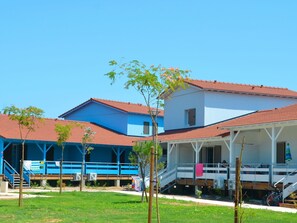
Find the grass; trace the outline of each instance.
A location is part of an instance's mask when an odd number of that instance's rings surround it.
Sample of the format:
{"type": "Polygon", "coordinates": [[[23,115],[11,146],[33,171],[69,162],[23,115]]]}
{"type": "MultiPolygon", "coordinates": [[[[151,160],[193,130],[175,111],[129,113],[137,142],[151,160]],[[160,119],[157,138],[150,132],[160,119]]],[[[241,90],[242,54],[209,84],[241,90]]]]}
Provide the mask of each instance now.
{"type": "MultiPolygon", "coordinates": [[[[42,197],[24,199],[24,206],[21,208],[18,207],[18,200],[0,200],[0,218],[1,223],[8,222],[23,222],[50,222],[54,223],[59,222],[118,222],[147,222],[147,203],[140,203],[140,197],[108,192],[63,192],[61,195],[55,192],[41,193],[39,194],[52,196],[48,198],[42,197]]],[[[189,223],[194,222],[215,222],[226,223],[233,222],[233,209],[226,207],[201,205],[196,203],[174,200],[160,199],[160,204],[161,222],[185,222],[189,223]]],[[[244,223],[261,223],[277,223],[296,222],[296,214],[274,212],[270,211],[250,209],[244,209],[244,223]]],[[[156,222],[155,210],[152,222],[156,222]]]]}

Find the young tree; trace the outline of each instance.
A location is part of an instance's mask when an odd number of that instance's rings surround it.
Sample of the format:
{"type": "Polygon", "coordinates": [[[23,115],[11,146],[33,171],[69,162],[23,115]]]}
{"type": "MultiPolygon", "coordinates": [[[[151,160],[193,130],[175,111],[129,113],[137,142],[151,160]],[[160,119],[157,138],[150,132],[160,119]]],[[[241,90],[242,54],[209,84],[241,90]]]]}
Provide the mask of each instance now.
{"type": "Polygon", "coordinates": [[[89,127],[85,128],[81,143],[82,147],[82,161],[81,176],[80,187],[80,191],[82,191],[84,184],[85,186],[84,178],[84,174],[85,158],[86,154],[89,154],[93,149],[94,148],[90,146],[90,144],[93,140],[96,133],[97,132],[91,131],[93,130],[89,127]]]}
{"type": "MultiPolygon", "coordinates": [[[[144,196],[145,194],[146,202],[148,202],[148,198],[147,196],[145,182],[145,178],[148,167],[150,163],[150,157],[151,147],[155,145],[153,141],[144,141],[142,142],[136,142],[132,150],[129,155],[129,159],[132,164],[140,166],[139,167],[140,173],[142,181],[142,196],[141,201],[144,202],[144,196]]],[[[162,154],[162,149],[159,145],[158,148],[158,154],[162,154]]]]}
{"type": "Polygon", "coordinates": [[[60,177],[59,181],[60,191],[59,191],[61,195],[62,191],[62,187],[63,179],[62,173],[63,167],[63,161],[64,157],[63,157],[66,140],[67,141],[71,135],[71,131],[73,127],[74,126],[69,124],[63,125],[58,123],[58,124],[55,125],[55,130],[57,134],[58,138],[57,139],[57,145],[61,147],[61,153],[60,170],[60,177]]]}
{"type": "Polygon", "coordinates": [[[24,153],[24,151],[25,143],[27,139],[29,134],[36,129],[37,125],[37,122],[42,120],[43,112],[43,110],[39,108],[32,106],[30,106],[26,108],[19,108],[15,106],[11,106],[3,109],[3,113],[8,115],[10,120],[16,121],[18,124],[22,148],[21,154],[20,169],[20,176],[19,197],[19,207],[23,206],[23,182],[24,180],[23,175],[24,153]]]}
{"type": "MultiPolygon", "coordinates": [[[[155,65],[147,66],[137,60],[133,60],[127,63],[123,63],[119,64],[117,61],[113,60],[108,63],[114,69],[106,74],[111,80],[113,84],[117,78],[124,77],[128,80],[123,84],[126,89],[135,88],[142,96],[148,109],[148,112],[151,118],[153,125],[153,131],[155,146],[150,149],[152,149],[151,153],[154,153],[154,147],[157,147],[158,118],[159,110],[162,105],[162,99],[169,96],[173,92],[181,88],[186,88],[185,80],[190,71],[186,70],[182,70],[177,68],[165,68],[160,65],[156,66],[155,65]]],[[[148,222],[151,222],[151,216],[152,208],[151,201],[153,197],[152,193],[150,193],[150,197],[148,215],[148,222]]],[[[158,222],[160,222],[159,214],[158,201],[158,189],[156,192],[156,206],[158,222]]],[[[150,188],[152,188],[153,179],[150,179],[150,188]]],[[[157,162],[159,154],[155,153],[156,158],[155,161],[157,162]]],[[[156,172],[156,180],[157,178],[157,170],[156,172]]]]}
{"type": "Polygon", "coordinates": [[[234,207],[234,222],[236,223],[240,222],[241,223],[243,222],[243,217],[244,211],[242,208],[242,185],[240,179],[241,168],[242,164],[242,160],[245,143],[245,137],[243,137],[242,140],[240,153],[239,157],[236,158],[236,162],[235,179],[235,188],[234,207]],[[240,217],[239,215],[240,213],[240,217]]]}

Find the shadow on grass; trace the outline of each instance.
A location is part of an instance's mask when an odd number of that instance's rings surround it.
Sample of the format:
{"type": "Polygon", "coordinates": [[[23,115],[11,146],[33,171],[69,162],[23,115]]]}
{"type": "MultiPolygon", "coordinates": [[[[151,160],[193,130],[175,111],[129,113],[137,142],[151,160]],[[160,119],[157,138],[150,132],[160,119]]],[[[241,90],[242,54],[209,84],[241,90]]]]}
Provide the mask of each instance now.
{"type": "Polygon", "coordinates": [[[135,204],[144,203],[146,202],[136,201],[123,201],[121,202],[111,202],[114,204],[135,204]]]}

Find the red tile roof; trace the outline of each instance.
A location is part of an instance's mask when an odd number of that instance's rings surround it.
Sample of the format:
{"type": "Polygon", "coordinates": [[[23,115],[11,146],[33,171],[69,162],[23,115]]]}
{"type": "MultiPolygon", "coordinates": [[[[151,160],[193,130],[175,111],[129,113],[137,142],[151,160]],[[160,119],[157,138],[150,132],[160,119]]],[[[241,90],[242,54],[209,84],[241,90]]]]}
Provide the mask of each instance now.
{"type": "Polygon", "coordinates": [[[229,131],[219,128],[219,125],[211,125],[213,126],[209,126],[200,128],[186,129],[169,131],[161,134],[158,136],[158,140],[167,142],[165,141],[183,140],[187,140],[202,139],[207,138],[224,137],[229,135],[229,131]]]}
{"type": "Polygon", "coordinates": [[[260,111],[241,117],[229,121],[221,124],[222,127],[227,127],[244,126],[255,125],[272,123],[281,122],[293,121],[297,121],[297,104],[292,105],[284,107],[268,110],[264,110],[260,111]]]}
{"type": "MultiPolygon", "coordinates": [[[[94,98],[92,98],[87,101],[81,104],[66,112],[59,116],[63,118],[74,111],[78,110],[80,107],[84,106],[89,103],[94,101],[95,102],[100,103],[113,108],[123,111],[123,112],[141,114],[148,115],[148,107],[144,105],[127,102],[122,102],[110,100],[94,98]]],[[[159,109],[159,114],[157,115],[163,117],[164,115],[164,111],[161,109],[159,109]]]]}
{"type": "MultiPolygon", "coordinates": [[[[130,146],[139,138],[135,137],[126,136],[109,130],[94,124],[88,122],[74,121],[63,120],[53,119],[45,119],[41,122],[37,122],[37,127],[35,131],[30,133],[28,137],[28,140],[44,141],[49,142],[57,142],[57,135],[54,129],[57,123],[65,125],[68,124],[72,124],[77,127],[73,127],[71,136],[67,142],[80,143],[84,132],[85,128],[89,127],[96,133],[92,144],[109,145],[113,145],[130,146]],[[78,127],[77,124],[81,126],[82,127],[78,127]]],[[[0,137],[8,139],[20,139],[18,127],[17,122],[11,121],[7,115],[0,115],[0,137]]]]}
{"type": "MultiPolygon", "coordinates": [[[[91,100],[104,104],[117,109],[121,110],[125,112],[132,113],[143,114],[147,115],[148,113],[148,107],[144,105],[127,102],[122,102],[110,100],[101,99],[95,98],[91,98],[91,100]]],[[[164,116],[164,111],[161,109],[159,109],[160,113],[159,112],[159,116],[164,116]]]]}
{"type": "Polygon", "coordinates": [[[293,121],[297,121],[297,104],[285,107],[269,110],[264,110],[249,114],[216,124],[209,126],[198,128],[187,129],[168,131],[164,133],[159,135],[159,140],[162,141],[187,140],[220,137],[224,137],[229,135],[229,131],[228,128],[242,126],[249,126],[254,125],[275,123],[282,122],[293,121]]]}
{"type": "Polygon", "coordinates": [[[276,97],[293,98],[297,98],[297,92],[284,88],[271,87],[260,85],[262,86],[256,85],[250,85],[242,84],[228,83],[215,81],[193,80],[187,80],[186,82],[190,85],[195,86],[207,91],[223,92],[232,93],[243,94],[256,95],[267,96],[276,97]]]}

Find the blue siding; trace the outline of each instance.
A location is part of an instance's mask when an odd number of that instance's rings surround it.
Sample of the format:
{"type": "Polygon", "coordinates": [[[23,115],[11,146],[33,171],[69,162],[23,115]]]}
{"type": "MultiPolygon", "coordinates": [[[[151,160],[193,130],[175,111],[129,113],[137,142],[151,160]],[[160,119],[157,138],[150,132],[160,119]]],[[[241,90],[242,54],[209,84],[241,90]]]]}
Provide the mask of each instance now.
{"type": "Polygon", "coordinates": [[[103,147],[95,147],[95,149],[91,151],[90,160],[92,162],[111,162],[112,160],[112,150],[111,148],[103,147]]]}
{"type": "Polygon", "coordinates": [[[26,144],[26,160],[43,160],[43,153],[38,147],[36,144],[26,144]]]}
{"type": "Polygon", "coordinates": [[[92,102],[73,112],[66,116],[65,115],[65,119],[69,120],[73,120],[84,121],[93,122],[103,126],[114,130],[123,134],[127,134],[127,124],[128,114],[119,110],[110,107],[96,102],[92,102]]]}
{"type": "MultiPolygon", "coordinates": [[[[147,136],[152,135],[152,121],[149,115],[131,114],[129,114],[128,121],[128,135],[139,136],[147,136]],[[145,122],[149,122],[150,124],[150,133],[149,135],[143,134],[143,123],[145,122]]],[[[164,131],[164,126],[163,117],[158,117],[157,119],[158,127],[159,125],[158,132],[159,133],[160,133],[164,131]]]]}
{"type": "Polygon", "coordinates": [[[78,150],[76,146],[66,146],[64,150],[64,160],[71,161],[82,161],[82,155],[80,151],[78,150]]]}

